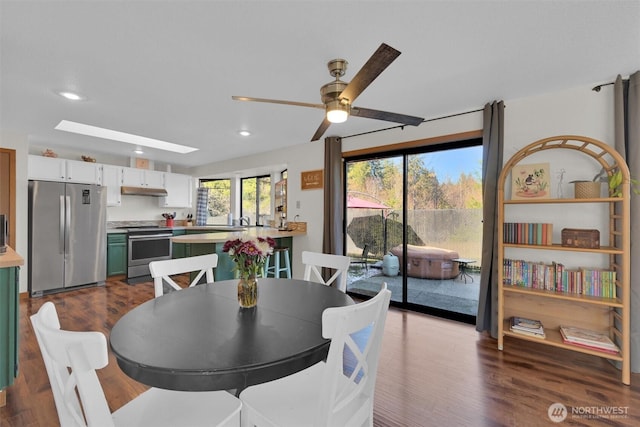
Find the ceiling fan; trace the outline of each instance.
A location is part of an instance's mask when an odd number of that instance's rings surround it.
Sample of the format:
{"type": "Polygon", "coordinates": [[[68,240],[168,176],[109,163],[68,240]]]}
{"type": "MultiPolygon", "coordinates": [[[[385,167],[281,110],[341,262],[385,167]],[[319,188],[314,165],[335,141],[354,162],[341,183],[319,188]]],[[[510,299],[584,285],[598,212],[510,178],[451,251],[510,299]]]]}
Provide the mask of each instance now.
{"type": "Polygon", "coordinates": [[[359,107],[352,105],[355,100],[401,53],[397,50],[383,43],[369,59],[349,83],[339,80],[345,73],[348,63],[343,59],[336,59],[329,61],[327,65],[330,73],[336,79],[320,88],[322,104],[318,104],[239,96],[232,96],[232,100],[273,103],[323,109],[327,112],[325,117],[313,136],[311,140],[316,141],[325,133],[331,123],[340,123],[346,121],[349,115],[387,121],[409,125],[417,126],[424,121],[424,118],[359,107]]]}

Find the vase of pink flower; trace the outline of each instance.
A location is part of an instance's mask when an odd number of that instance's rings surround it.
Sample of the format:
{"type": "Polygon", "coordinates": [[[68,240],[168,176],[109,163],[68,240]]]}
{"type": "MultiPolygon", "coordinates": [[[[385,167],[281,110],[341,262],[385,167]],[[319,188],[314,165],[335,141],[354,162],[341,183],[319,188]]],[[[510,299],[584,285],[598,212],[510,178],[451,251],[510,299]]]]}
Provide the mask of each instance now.
{"type": "Polygon", "coordinates": [[[240,238],[226,241],[223,247],[223,252],[227,252],[231,258],[235,263],[235,269],[239,275],[238,292],[238,301],[241,308],[250,308],[256,306],[258,297],[257,277],[263,273],[267,258],[272,254],[275,243],[274,239],[270,238],[246,238],[242,237],[240,238]]]}

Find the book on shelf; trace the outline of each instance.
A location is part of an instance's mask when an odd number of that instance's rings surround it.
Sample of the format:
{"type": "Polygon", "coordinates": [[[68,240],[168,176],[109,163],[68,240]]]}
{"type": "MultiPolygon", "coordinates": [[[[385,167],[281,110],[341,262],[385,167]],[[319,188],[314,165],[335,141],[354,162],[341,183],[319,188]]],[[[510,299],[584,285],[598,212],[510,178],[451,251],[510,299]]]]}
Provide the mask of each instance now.
{"type": "Polygon", "coordinates": [[[606,334],[583,328],[568,326],[560,326],[560,330],[564,343],[575,345],[601,351],[612,353],[619,353],[619,348],[606,334]]]}
{"type": "Polygon", "coordinates": [[[554,262],[550,264],[528,261],[503,258],[503,284],[521,287],[559,292],[614,299],[617,297],[616,271],[611,270],[583,268],[575,269],[568,269],[561,263],[554,262]]]}
{"type": "Polygon", "coordinates": [[[541,338],[545,338],[546,337],[542,323],[538,320],[525,318],[521,317],[513,316],[510,320],[510,330],[515,333],[530,336],[541,338]]]}
{"type": "Polygon", "coordinates": [[[525,223],[505,222],[503,225],[503,242],[510,244],[546,245],[552,245],[552,235],[553,227],[551,223],[525,223]]]}

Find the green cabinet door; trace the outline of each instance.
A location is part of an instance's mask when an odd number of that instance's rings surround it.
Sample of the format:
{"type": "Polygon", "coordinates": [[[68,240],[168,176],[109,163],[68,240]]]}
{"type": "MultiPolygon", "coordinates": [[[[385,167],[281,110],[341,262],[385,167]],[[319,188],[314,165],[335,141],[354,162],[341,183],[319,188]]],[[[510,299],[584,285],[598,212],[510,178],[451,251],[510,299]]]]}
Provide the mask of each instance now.
{"type": "MultiPolygon", "coordinates": [[[[172,258],[185,258],[186,256],[186,244],[184,243],[172,243],[172,258]]],[[[186,234],[186,230],[182,229],[177,229],[179,230],[173,230],[173,236],[177,236],[184,235],[186,234]]]]}
{"type": "Polygon", "coordinates": [[[0,390],[12,385],[18,373],[18,354],[19,290],[18,275],[19,267],[8,267],[6,268],[0,268],[0,390]]]}
{"type": "Polygon", "coordinates": [[[111,276],[125,274],[127,273],[127,235],[124,233],[107,234],[107,276],[111,276]]]}

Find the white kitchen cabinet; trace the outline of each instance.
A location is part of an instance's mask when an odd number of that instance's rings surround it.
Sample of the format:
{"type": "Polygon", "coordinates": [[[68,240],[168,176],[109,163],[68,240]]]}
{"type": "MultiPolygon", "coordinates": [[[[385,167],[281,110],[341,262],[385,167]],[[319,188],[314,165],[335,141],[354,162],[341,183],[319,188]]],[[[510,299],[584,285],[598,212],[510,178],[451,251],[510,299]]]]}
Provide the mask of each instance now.
{"type": "Polygon", "coordinates": [[[107,206],[121,206],[122,204],[121,188],[122,180],[122,166],[103,165],[102,185],[106,187],[107,191],[107,206]]]}
{"type": "Polygon", "coordinates": [[[126,168],[122,168],[122,186],[157,188],[165,188],[164,177],[165,173],[163,172],[143,169],[135,168],[126,168]]]}
{"type": "Polygon", "coordinates": [[[102,177],[101,171],[102,165],[97,163],[80,161],[66,160],[66,174],[67,182],[94,184],[101,185],[102,177]]]}
{"type": "Polygon", "coordinates": [[[101,184],[101,165],[96,163],[86,162],[55,158],[33,155],[28,156],[28,179],[91,184],[101,184]]]}
{"type": "Polygon", "coordinates": [[[159,203],[159,207],[192,208],[193,188],[193,177],[186,175],[169,173],[165,173],[165,188],[168,195],[160,198],[159,203]]]}
{"type": "Polygon", "coordinates": [[[165,173],[159,171],[145,170],[145,186],[152,188],[165,188],[165,173]]]}
{"type": "Polygon", "coordinates": [[[28,156],[28,175],[29,179],[37,180],[56,181],[66,181],[66,159],[61,159],[41,156],[33,155],[28,156]]]}

